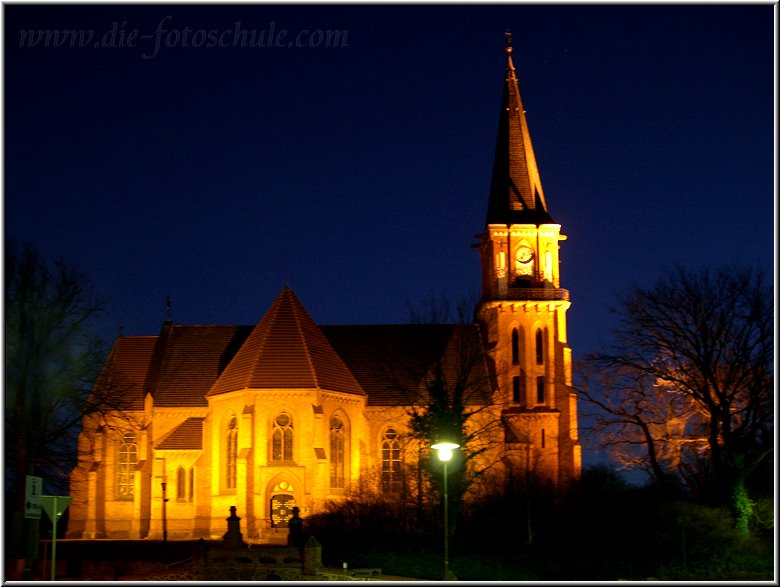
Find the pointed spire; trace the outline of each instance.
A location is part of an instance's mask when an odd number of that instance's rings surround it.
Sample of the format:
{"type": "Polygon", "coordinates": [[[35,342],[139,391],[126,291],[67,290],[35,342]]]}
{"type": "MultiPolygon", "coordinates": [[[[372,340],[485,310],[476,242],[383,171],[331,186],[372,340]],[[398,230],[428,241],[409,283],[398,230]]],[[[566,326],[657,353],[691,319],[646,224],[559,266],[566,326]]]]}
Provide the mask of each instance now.
{"type": "Polygon", "coordinates": [[[504,85],[502,106],[499,121],[492,181],[488,205],[487,224],[505,224],[522,223],[541,224],[554,222],[547,211],[546,203],[518,84],[516,73],[512,58],[511,34],[508,30],[505,34],[506,42],[507,66],[504,85]]]}

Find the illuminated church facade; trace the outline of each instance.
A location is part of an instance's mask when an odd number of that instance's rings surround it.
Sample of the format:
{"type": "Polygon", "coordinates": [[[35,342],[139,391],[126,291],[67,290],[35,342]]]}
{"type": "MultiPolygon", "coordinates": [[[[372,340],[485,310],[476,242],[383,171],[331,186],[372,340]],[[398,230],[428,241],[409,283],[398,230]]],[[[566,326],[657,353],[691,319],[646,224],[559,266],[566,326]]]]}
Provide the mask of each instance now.
{"type": "Polygon", "coordinates": [[[320,510],[327,502],[367,491],[393,497],[410,483],[407,472],[424,450],[410,435],[410,411],[424,409],[434,380],[461,381],[466,407],[473,415],[466,426],[484,450],[476,466],[490,466],[504,479],[532,479],[559,488],[579,476],[581,464],[576,401],[571,388],[571,350],[567,342],[566,313],[570,305],[568,290],[560,289],[559,242],[566,238],[548,212],[511,54],[507,45],[507,67],[485,229],[477,246],[482,264],[482,294],[474,324],[317,325],[290,287],[284,288],[256,325],[181,325],[165,321],[158,336],[119,336],[94,387],[123,397],[123,410],[86,418],[79,439],[79,461],[70,478],[71,500],[68,538],[222,538],[230,506],[236,506],[244,538],[251,541],[272,540],[296,504],[304,517],[320,510]]]}

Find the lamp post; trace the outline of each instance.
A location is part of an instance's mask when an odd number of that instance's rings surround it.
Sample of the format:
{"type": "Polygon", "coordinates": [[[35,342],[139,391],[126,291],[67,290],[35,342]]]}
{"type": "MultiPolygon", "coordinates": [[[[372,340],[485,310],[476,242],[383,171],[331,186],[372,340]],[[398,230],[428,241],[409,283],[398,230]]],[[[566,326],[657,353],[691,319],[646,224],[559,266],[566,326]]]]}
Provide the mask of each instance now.
{"type": "Polygon", "coordinates": [[[167,482],[161,482],[162,490],[162,511],[163,533],[163,542],[167,544],[167,518],[166,505],[169,500],[168,499],[166,494],[167,482]]]}
{"type": "Polygon", "coordinates": [[[444,467],[443,490],[444,514],[444,579],[447,580],[449,576],[449,555],[448,546],[449,542],[448,527],[448,462],[452,459],[453,450],[457,449],[460,445],[449,442],[440,442],[431,446],[432,449],[436,450],[439,460],[443,462],[444,467]]]}

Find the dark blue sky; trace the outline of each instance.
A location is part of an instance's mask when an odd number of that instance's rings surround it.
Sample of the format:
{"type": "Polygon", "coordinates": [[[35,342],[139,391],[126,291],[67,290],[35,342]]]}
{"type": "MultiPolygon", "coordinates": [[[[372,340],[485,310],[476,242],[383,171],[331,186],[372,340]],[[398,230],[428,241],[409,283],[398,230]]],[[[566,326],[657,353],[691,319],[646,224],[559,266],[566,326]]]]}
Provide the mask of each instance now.
{"type": "Polygon", "coordinates": [[[513,30],[515,62],[550,212],[569,237],[561,246],[561,284],[571,290],[570,341],[577,357],[609,339],[610,321],[606,308],[630,283],[651,284],[662,267],[742,262],[773,270],[773,6],[442,6],[120,6],[4,6],[5,235],[34,242],[48,257],[63,256],[83,269],[110,301],[103,334],[157,334],[165,315],[166,296],[172,296],[175,323],[256,323],[285,284],[289,283],[318,323],[404,323],[408,305],[433,292],[455,298],[478,291],[480,278],[474,235],[483,231],[505,64],[503,30],[513,30]],[[347,47],[232,47],[236,27],[246,31],[286,30],[285,44],[303,31],[344,31],[347,47]],[[25,31],[94,30],[87,47],[20,46],[25,31]],[[118,31],[138,30],[135,47],[95,47],[115,25],[118,31]],[[227,47],[182,47],[184,28],[190,28],[190,43],[205,43],[209,31],[231,31],[227,47]],[[155,29],[167,29],[157,50],[155,29]]]}

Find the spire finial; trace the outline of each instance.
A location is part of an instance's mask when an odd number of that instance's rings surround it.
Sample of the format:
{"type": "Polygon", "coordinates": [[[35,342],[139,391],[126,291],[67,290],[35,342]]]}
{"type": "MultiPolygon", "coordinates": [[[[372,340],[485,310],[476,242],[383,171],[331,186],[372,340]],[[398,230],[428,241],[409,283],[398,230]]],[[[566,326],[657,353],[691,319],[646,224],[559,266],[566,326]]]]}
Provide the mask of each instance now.
{"type": "Polygon", "coordinates": [[[506,50],[507,54],[511,54],[512,52],[512,45],[511,47],[512,39],[512,34],[511,32],[508,28],[505,32],[505,36],[506,50]]]}

